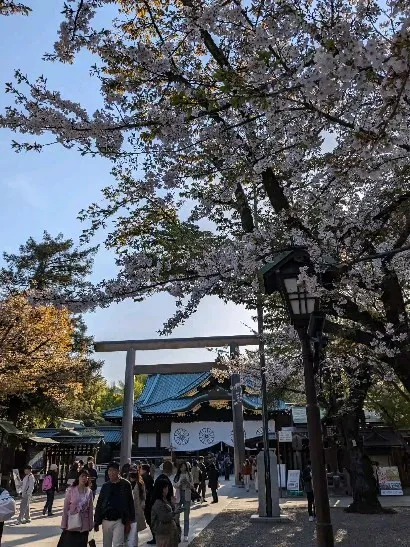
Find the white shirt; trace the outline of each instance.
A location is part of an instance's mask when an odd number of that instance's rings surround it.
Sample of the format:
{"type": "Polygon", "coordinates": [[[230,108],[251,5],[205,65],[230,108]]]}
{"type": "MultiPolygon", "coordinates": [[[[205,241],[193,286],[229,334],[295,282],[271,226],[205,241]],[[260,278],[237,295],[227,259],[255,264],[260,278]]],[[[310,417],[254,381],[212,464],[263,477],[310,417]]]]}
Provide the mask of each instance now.
{"type": "Polygon", "coordinates": [[[34,476],[31,472],[29,475],[25,475],[22,484],[22,496],[31,496],[33,492],[35,484],[35,480],[34,476]]]}

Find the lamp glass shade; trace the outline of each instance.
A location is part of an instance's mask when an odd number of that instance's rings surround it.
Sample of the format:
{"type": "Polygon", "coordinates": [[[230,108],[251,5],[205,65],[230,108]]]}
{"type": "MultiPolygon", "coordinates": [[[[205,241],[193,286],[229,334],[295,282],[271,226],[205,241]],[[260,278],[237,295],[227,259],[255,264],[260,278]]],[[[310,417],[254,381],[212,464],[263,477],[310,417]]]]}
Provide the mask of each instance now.
{"type": "Polygon", "coordinates": [[[289,295],[293,293],[298,293],[297,278],[285,278],[284,281],[285,286],[286,290],[289,295]]]}
{"type": "Polygon", "coordinates": [[[311,314],[315,308],[315,297],[309,294],[306,288],[306,284],[304,282],[300,283],[297,278],[293,277],[291,278],[285,278],[284,283],[292,312],[292,314],[297,316],[311,314]]]}

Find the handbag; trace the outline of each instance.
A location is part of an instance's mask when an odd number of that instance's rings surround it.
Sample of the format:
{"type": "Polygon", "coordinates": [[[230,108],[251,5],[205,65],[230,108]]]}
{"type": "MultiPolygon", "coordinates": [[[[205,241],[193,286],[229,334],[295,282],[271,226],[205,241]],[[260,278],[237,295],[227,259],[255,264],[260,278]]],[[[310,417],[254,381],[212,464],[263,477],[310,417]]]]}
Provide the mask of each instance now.
{"type": "Polygon", "coordinates": [[[16,508],[15,500],[6,489],[0,488],[0,523],[10,519],[14,516],[16,508]]]}
{"type": "Polygon", "coordinates": [[[81,530],[82,526],[82,521],[80,513],[77,513],[73,514],[69,513],[68,517],[68,521],[67,530],[72,531],[77,531],[81,530]]]}
{"type": "Polygon", "coordinates": [[[195,501],[199,501],[201,498],[201,497],[197,491],[193,488],[191,488],[191,500],[195,502],[195,501]]]}

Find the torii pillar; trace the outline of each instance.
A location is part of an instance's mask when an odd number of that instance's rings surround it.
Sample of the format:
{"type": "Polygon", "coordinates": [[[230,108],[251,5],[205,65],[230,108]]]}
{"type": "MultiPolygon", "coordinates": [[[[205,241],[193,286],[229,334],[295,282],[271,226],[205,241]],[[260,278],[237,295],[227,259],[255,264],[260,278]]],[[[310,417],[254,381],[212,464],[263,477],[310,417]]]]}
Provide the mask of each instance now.
{"type": "MultiPolygon", "coordinates": [[[[243,408],[243,395],[239,372],[231,375],[232,410],[233,420],[234,461],[235,486],[241,486],[240,475],[245,458],[245,444],[244,431],[243,408]]],[[[230,353],[232,359],[239,355],[239,346],[235,345],[230,345],[230,353]]]]}
{"type": "Polygon", "coordinates": [[[126,366],[124,382],[123,420],[122,418],[121,441],[120,466],[124,465],[131,458],[132,448],[133,427],[134,411],[134,371],[135,367],[136,353],[135,349],[128,349],[126,355],[126,366]]]}
{"type": "MultiPolygon", "coordinates": [[[[134,409],[134,375],[139,374],[184,373],[206,372],[222,366],[217,363],[188,363],[145,365],[136,366],[136,350],[142,351],[168,349],[204,348],[229,346],[232,357],[238,355],[240,346],[258,345],[259,340],[257,335],[240,335],[233,336],[199,337],[192,338],[139,340],[96,342],[94,348],[96,352],[126,351],[126,366],[124,386],[123,420],[122,421],[120,461],[123,466],[131,456],[132,450],[132,440],[134,409]]],[[[245,456],[245,450],[242,391],[239,374],[232,374],[231,379],[234,453],[235,477],[235,483],[239,485],[239,475],[245,456]]]]}

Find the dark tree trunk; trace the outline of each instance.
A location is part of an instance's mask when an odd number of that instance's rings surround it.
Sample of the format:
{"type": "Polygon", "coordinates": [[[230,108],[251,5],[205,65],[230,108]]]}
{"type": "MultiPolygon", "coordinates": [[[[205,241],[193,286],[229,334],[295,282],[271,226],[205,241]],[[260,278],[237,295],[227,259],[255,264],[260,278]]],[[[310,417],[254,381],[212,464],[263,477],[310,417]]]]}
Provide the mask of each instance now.
{"type": "Polygon", "coordinates": [[[350,475],[352,491],[353,501],[345,511],[351,513],[374,514],[391,513],[393,511],[385,509],[381,506],[378,497],[378,488],[371,461],[369,457],[364,451],[363,446],[362,437],[359,433],[360,424],[363,411],[356,410],[344,415],[341,426],[346,444],[346,461],[345,466],[350,475]]]}
{"type": "Polygon", "coordinates": [[[348,470],[350,473],[353,501],[346,510],[346,512],[371,514],[384,512],[378,498],[378,491],[377,482],[374,476],[372,464],[370,458],[366,455],[361,447],[358,446],[350,448],[348,456],[350,465],[348,470]]]}

